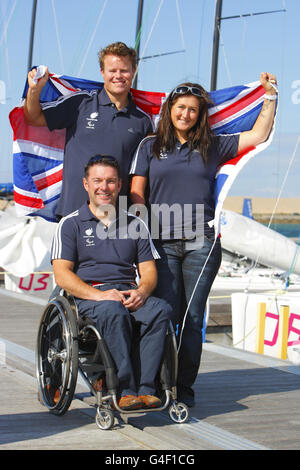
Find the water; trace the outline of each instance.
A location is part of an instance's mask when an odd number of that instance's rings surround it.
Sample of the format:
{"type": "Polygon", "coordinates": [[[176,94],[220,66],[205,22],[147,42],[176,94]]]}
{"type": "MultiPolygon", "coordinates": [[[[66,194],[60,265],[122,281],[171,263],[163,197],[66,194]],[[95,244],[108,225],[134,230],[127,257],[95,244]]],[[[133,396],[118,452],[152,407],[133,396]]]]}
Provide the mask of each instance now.
{"type": "Polygon", "coordinates": [[[270,228],[283,235],[289,238],[294,238],[298,239],[300,236],[300,224],[285,224],[275,223],[277,224],[272,224],[271,223],[270,228]]]}

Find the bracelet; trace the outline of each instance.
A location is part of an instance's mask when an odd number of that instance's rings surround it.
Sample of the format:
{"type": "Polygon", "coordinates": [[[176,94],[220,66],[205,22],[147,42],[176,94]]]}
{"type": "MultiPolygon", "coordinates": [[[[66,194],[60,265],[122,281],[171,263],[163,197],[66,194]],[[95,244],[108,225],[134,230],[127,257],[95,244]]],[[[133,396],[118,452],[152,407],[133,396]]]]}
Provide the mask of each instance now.
{"type": "Polygon", "coordinates": [[[277,94],[273,95],[264,94],[263,97],[263,98],[268,100],[273,101],[277,99],[277,94]]]}

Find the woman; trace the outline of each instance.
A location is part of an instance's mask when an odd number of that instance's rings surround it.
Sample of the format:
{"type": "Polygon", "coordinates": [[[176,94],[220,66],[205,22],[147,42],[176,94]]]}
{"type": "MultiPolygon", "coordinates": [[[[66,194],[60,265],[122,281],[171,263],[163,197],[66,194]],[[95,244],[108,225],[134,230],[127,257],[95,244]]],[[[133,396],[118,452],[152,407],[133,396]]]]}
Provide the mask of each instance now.
{"type": "Polygon", "coordinates": [[[194,406],[194,392],[192,388],[198,372],[202,349],[202,333],[204,312],[207,298],[221,262],[221,247],[219,238],[215,238],[213,225],[214,213],[213,187],[218,166],[234,157],[249,147],[258,145],[267,139],[273,123],[276,101],[276,77],[268,73],[261,73],[260,80],[265,90],[263,107],[252,129],[239,134],[215,136],[210,128],[208,118],[208,109],[211,102],[207,93],[199,84],[185,83],[175,88],[169,95],[162,108],[161,116],[156,133],[144,139],[140,144],[134,157],[131,169],[132,178],[131,195],[133,203],[150,204],[152,209],[151,223],[159,228],[157,246],[161,259],[157,261],[158,277],[158,285],[155,295],[162,297],[172,305],[174,314],[173,323],[181,326],[182,333],[180,337],[177,392],[179,400],[184,402],[189,406],[194,406]],[[154,210],[156,206],[174,208],[175,212],[173,218],[170,210],[168,220],[165,214],[154,210]],[[184,214],[188,210],[188,217],[184,214]]]}

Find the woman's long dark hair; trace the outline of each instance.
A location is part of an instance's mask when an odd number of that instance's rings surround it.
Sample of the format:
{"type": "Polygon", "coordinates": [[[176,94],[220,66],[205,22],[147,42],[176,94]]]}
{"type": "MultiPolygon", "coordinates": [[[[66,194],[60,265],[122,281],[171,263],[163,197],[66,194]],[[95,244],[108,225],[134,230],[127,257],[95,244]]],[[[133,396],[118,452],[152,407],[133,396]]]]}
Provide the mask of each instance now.
{"type": "Polygon", "coordinates": [[[199,88],[201,92],[201,97],[192,94],[190,90],[186,93],[174,94],[171,92],[162,107],[161,114],[157,129],[155,133],[156,138],[153,144],[152,151],[157,158],[160,158],[161,151],[171,151],[175,148],[176,140],[176,133],[171,118],[171,109],[177,100],[179,98],[185,96],[194,96],[198,99],[200,106],[198,119],[194,127],[190,130],[189,143],[190,151],[198,150],[203,158],[205,164],[207,164],[210,145],[212,141],[213,133],[210,126],[208,118],[208,113],[209,105],[214,104],[206,91],[198,84],[187,82],[178,86],[186,86],[199,88]]]}

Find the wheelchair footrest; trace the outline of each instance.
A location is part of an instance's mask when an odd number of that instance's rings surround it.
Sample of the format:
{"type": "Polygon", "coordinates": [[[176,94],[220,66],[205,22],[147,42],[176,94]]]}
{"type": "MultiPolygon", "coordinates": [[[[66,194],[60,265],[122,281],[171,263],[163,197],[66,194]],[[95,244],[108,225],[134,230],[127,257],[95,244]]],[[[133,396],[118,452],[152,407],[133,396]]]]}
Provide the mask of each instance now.
{"type": "Polygon", "coordinates": [[[84,372],[89,375],[99,373],[105,372],[105,368],[102,364],[92,363],[81,363],[80,366],[83,372],[84,372]]]}

